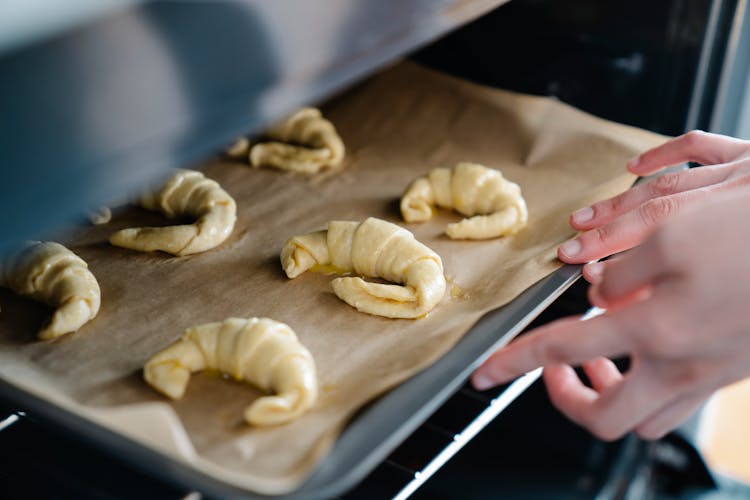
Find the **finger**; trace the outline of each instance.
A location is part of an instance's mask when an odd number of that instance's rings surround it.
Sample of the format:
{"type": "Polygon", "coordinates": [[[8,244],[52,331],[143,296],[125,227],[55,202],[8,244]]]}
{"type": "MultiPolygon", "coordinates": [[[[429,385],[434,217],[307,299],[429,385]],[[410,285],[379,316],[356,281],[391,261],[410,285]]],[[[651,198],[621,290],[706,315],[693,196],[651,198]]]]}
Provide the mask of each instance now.
{"type": "Polygon", "coordinates": [[[652,295],[656,286],[674,273],[672,264],[666,261],[663,252],[653,240],[649,240],[642,245],[624,254],[604,267],[601,278],[598,282],[590,287],[588,297],[592,304],[598,307],[608,308],[628,302],[646,299],[652,295]]]}
{"type": "Polygon", "coordinates": [[[652,199],[609,223],[591,230],[587,231],[564,243],[558,249],[558,258],[567,263],[583,263],[602,258],[631,248],[639,244],[657,227],[667,219],[684,210],[686,206],[710,195],[710,188],[703,188],[658,198],[652,199]]]}
{"type": "Polygon", "coordinates": [[[674,400],[674,393],[658,380],[652,376],[648,370],[641,370],[633,366],[621,382],[611,385],[601,393],[584,418],[583,425],[599,438],[607,441],[618,439],[649,417],[668,405],[674,400]]]}
{"type": "Polygon", "coordinates": [[[577,230],[588,230],[605,224],[653,199],[724,182],[735,169],[735,165],[717,165],[706,167],[682,170],[678,172],[670,172],[640,184],[614,197],[594,203],[590,206],[578,210],[571,215],[570,225],[577,230]]]}
{"type": "Polygon", "coordinates": [[[623,378],[610,384],[600,393],[584,385],[571,366],[563,364],[557,364],[544,368],[543,378],[550,400],[554,406],[572,421],[586,428],[600,439],[607,441],[619,439],[627,432],[635,427],[644,417],[657,410],[659,405],[654,398],[644,398],[645,393],[637,378],[631,379],[623,378]]]}
{"type": "Polygon", "coordinates": [[[645,370],[631,372],[620,380],[609,385],[600,393],[584,385],[570,366],[557,364],[545,368],[543,376],[552,404],[573,421],[586,428],[599,438],[608,441],[621,438],[624,434],[633,429],[651,415],[657,413],[671,403],[671,393],[645,370]]]}
{"type": "Polygon", "coordinates": [[[599,396],[595,390],[585,386],[571,366],[564,364],[556,364],[545,367],[542,374],[550,401],[557,409],[572,421],[582,426],[588,421],[587,414],[591,412],[594,405],[599,396]]]}
{"type": "Polygon", "coordinates": [[[619,259],[622,254],[600,261],[593,261],[584,265],[582,269],[582,274],[585,280],[594,285],[599,283],[603,277],[604,271],[611,263],[619,259]]]}
{"type": "Polygon", "coordinates": [[[610,297],[605,298],[601,294],[599,286],[591,286],[588,291],[588,299],[591,305],[600,308],[615,311],[626,307],[630,304],[650,299],[653,295],[655,290],[655,286],[651,284],[645,284],[638,288],[634,289],[629,293],[610,298],[610,297]]]}
{"type": "Polygon", "coordinates": [[[594,261],[596,262],[591,262],[584,265],[582,270],[582,274],[585,280],[591,284],[595,284],[600,282],[602,278],[603,272],[607,265],[606,261],[594,261]]]}
{"type": "Polygon", "coordinates": [[[562,363],[576,365],[600,356],[615,357],[629,353],[634,331],[638,329],[641,318],[646,314],[645,310],[651,306],[647,303],[642,303],[612,314],[607,314],[584,321],[571,317],[559,320],[533,330],[507,346],[495,352],[473,373],[472,382],[477,389],[482,390],[507,381],[538,367],[562,363]]]}
{"type": "Polygon", "coordinates": [[[701,395],[701,396],[685,398],[672,403],[646,419],[635,428],[636,434],[640,437],[647,440],[655,440],[662,437],[672,430],[676,428],[691,416],[704,402],[709,395],[701,395]]]}
{"type": "Polygon", "coordinates": [[[594,359],[586,362],[582,366],[591,383],[594,390],[598,392],[602,392],[613,385],[623,380],[623,376],[612,361],[603,357],[598,357],[594,359]]]}
{"type": "Polygon", "coordinates": [[[686,162],[694,162],[706,165],[711,165],[729,162],[744,153],[748,148],[748,142],[730,137],[694,130],[669,141],[642,154],[628,162],[628,169],[638,175],[648,175],[666,167],[680,164],[686,162]]]}

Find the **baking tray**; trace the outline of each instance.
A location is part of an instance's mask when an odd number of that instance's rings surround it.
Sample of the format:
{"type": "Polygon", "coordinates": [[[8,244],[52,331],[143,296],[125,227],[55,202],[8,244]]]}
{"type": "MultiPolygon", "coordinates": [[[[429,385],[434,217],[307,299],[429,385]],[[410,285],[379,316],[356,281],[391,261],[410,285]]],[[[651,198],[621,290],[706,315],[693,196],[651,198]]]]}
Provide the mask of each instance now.
{"type": "MultiPolygon", "coordinates": [[[[581,276],[581,266],[566,265],[532,286],[508,304],[483,316],[449,352],[432,365],[385,394],[360,411],[347,426],[329,453],[304,485],[284,498],[328,498],[342,494],[359,482],[386,457],[464,383],[472,371],[497,348],[508,343],[581,276]]],[[[210,497],[233,498],[267,498],[218,481],[185,464],[171,458],[20,389],[7,381],[0,380],[0,396],[45,424],[63,429],[148,473],[179,484],[210,497]]]]}

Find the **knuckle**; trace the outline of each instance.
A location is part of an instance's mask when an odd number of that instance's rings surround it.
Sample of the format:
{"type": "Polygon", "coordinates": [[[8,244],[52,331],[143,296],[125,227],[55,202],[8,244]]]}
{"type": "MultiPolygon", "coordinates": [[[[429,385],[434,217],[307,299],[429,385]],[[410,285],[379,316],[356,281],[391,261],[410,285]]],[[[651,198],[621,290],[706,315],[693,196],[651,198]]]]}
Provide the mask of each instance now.
{"type": "Polygon", "coordinates": [[[613,197],[606,202],[598,204],[603,209],[610,212],[617,213],[621,211],[625,207],[627,202],[626,192],[622,193],[613,197]]]}
{"type": "Polygon", "coordinates": [[[676,361],[670,365],[669,375],[666,376],[667,380],[671,387],[690,393],[703,384],[706,380],[710,378],[708,369],[699,362],[689,361],[682,362],[676,361]]]}
{"type": "Polygon", "coordinates": [[[538,342],[534,345],[533,354],[541,367],[550,364],[555,364],[565,362],[565,352],[564,347],[555,342],[546,341],[544,342],[538,342]]]}
{"type": "Polygon", "coordinates": [[[640,206],[638,210],[638,215],[645,226],[651,227],[656,225],[676,212],[677,208],[676,202],[671,197],[660,197],[648,201],[640,206]]]}
{"type": "Polygon", "coordinates": [[[608,225],[604,225],[596,228],[582,235],[581,239],[589,240],[595,247],[605,247],[609,245],[611,241],[613,241],[615,235],[612,226],[608,225]]]}
{"type": "Polygon", "coordinates": [[[695,146],[700,145],[704,141],[707,134],[705,131],[695,129],[688,132],[679,138],[688,146],[695,146]]]}
{"type": "Polygon", "coordinates": [[[667,173],[654,178],[649,184],[649,191],[652,196],[660,197],[678,192],[680,184],[681,176],[676,173],[667,173]]]}

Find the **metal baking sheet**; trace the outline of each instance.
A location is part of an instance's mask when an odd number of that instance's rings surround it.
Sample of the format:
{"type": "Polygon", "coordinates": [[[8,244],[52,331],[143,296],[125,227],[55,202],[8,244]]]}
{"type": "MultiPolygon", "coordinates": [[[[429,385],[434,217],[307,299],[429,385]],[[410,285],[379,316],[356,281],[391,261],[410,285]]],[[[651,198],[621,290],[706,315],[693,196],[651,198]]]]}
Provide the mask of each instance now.
{"type": "MultiPolygon", "coordinates": [[[[444,356],[434,364],[384,395],[359,412],[342,433],[333,448],[314,473],[300,488],[285,498],[328,498],[342,494],[359,482],[463,384],[474,369],[497,348],[507,343],[580,277],[580,266],[564,266],[528,289],[509,304],[487,314],[444,356]]],[[[0,381],[0,395],[44,423],[65,429],[141,469],[212,497],[231,498],[268,498],[222,483],[188,466],[28,393],[5,381],[0,381]]]]}

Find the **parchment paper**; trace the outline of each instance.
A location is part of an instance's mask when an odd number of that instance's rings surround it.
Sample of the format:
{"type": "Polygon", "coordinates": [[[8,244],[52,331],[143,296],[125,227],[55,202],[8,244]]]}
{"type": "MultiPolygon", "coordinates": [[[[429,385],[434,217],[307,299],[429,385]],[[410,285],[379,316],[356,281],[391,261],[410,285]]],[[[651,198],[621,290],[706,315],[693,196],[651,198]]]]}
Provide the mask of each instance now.
{"type": "Polygon", "coordinates": [[[553,100],[514,94],[472,84],[403,62],[327,103],[323,112],[338,128],[348,149],[345,167],[338,173],[305,177],[267,169],[252,169],[242,162],[212,161],[202,168],[237,200],[239,213],[235,230],[228,242],[207,253],[178,258],[162,254],[143,254],[107,245],[107,235],[123,227],[168,224],[162,216],[132,207],[118,213],[109,225],[84,228],[69,238],[68,245],[88,262],[103,289],[100,315],[76,333],[52,342],[38,342],[34,335],[49,310],[3,290],[0,294],[0,376],[11,382],[183,460],[220,479],[258,492],[285,493],[299,486],[330,447],[348,418],[367,401],[422,369],[448,351],[481,315],[506,303],[561,265],[555,258],[555,247],[574,234],[567,224],[570,211],[629,188],[635,177],[625,173],[625,160],[665,140],[662,136],[597,119],[553,100]],[[194,374],[184,400],[171,403],[151,390],[141,379],[141,367],[148,357],[179,337],[185,327],[230,317],[267,316],[290,324],[317,362],[321,395],[316,407],[299,421],[281,427],[262,429],[248,427],[242,420],[242,409],[260,394],[253,387],[205,374],[194,374]],[[361,314],[338,299],[330,288],[331,276],[309,272],[294,280],[286,279],[279,264],[279,251],[288,237],[322,228],[329,219],[362,220],[371,215],[402,224],[442,257],[449,282],[444,302],[423,320],[394,320],[361,314]],[[505,176],[521,185],[530,212],[528,228],[514,237],[483,241],[453,241],[443,235],[444,226],[460,216],[444,211],[425,224],[403,224],[398,213],[398,197],[413,178],[436,166],[452,166],[459,161],[478,162],[501,170],[505,176]]]}

